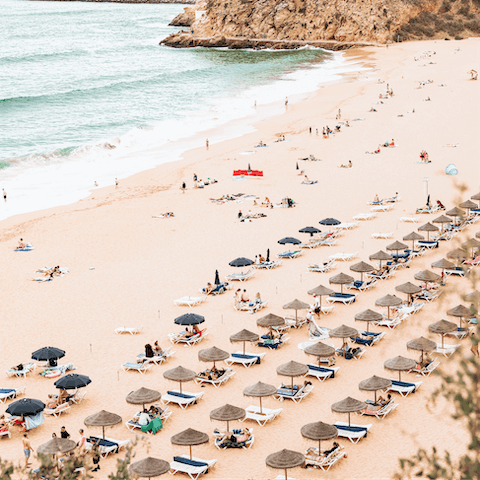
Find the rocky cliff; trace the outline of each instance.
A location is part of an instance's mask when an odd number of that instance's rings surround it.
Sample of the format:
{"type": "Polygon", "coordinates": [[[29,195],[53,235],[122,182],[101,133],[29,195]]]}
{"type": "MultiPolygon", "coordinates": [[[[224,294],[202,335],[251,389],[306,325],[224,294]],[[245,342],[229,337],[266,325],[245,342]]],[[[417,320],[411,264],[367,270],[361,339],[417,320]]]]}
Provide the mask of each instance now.
{"type": "Polygon", "coordinates": [[[192,46],[221,37],[227,39],[254,39],[277,42],[282,41],[309,42],[314,41],[363,42],[384,43],[388,41],[399,41],[414,38],[443,38],[447,36],[456,37],[480,34],[479,10],[480,0],[197,0],[195,9],[203,14],[191,25],[195,35],[189,39],[184,35],[172,35],[164,43],[168,45],[185,46],[192,46]]]}
{"type": "Polygon", "coordinates": [[[190,26],[194,23],[195,19],[195,9],[192,7],[186,7],[183,12],[177,15],[169,24],[169,26],[185,26],[189,27],[190,26]]]}

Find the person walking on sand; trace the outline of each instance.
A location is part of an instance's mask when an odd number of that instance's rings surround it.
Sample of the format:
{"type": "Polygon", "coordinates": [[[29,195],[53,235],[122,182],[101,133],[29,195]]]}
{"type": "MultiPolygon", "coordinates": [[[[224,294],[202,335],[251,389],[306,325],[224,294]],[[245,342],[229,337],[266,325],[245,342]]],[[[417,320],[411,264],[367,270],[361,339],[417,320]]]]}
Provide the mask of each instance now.
{"type": "Polygon", "coordinates": [[[115,178],[115,188],[117,188],[119,183],[117,178],[115,178]]]}
{"type": "Polygon", "coordinates": [[[288,97],[286,97],[285,100],[285,105],[287,108],[288,104],[288,97]]]}
{"type": "Polygon", "coordinates": [[[3,190],[3,194],[4,202],[7,202],[7,194],[5,190],[6,189],[1,189],[3,190]]]}
{"type": "Polygon", "coordinates": [[[22,439],[23,449],[25,457],[25,467],[26,467],[30,464],[29,462],[29,458],[31,454],[34,450],[31,445],[30,441],[28,437],[28,433],[24,433],[24,438],[22,439]]]}
{"type": "Polygon", "coordinates": [[[84,455],[86,451],[86,438],[84,434],[84,430],[82,429],[79,430],[80,437],[78,443],[77,441],[77,446],[80,455],[84,455]]]}
{"type": "Polygon", "coordinates": [[[209,147],[209,141],[210,140],[206,139],[206,148],[208,151],[209,147]]]}

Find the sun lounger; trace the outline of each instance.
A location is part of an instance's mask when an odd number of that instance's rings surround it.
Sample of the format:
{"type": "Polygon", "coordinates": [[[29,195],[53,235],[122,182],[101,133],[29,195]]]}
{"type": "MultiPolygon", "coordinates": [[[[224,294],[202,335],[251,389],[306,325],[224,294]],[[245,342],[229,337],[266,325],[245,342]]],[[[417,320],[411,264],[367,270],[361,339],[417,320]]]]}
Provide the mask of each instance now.
{"type": "Polygon", "coordinates": [[[289,250],[290,251],[285,251],[277,255],[279,258],[283,259],[285,258],[292,259],[296,258],[302,254],[302,250],[291,251],[289,250]]]}
{"type": "Polygon", "coordinates": [[[170,469],[169,473],[173,475],[178,472],[182,473],[186,473],[192,480],[197,480],[199,476],[203,474],[208,473],[209,468],[213,467],[217,461],[216,459],[210,460],[204,460],[199,458],[193,457],[191,458],[187,455],[183,455],[179,456],[175,456],[170,464],[170,469]]]}
{"type": "Polygon", "coordinates": [[[370,332],[368,333],[364,331],[359,331],[360,334],[364,336],[369,336],[369,338],[367,339],[360,337],[351,337],[351,340],[357,344],[368,346],[372,346],[374,345],[382,339],[386,334],[385,332],[376,333],[370,332]]]}
{"type": "Polygon", "coordinates": [[[239,281],[241,282],[246,281],[251,278],[254,274],[254,269],[249,269],[247,272],[243,273],[244,272],[230,274],[225,277],[227,281],[239,281]]]}
{"type": "MultiPolygon", "coordinates": [[[[148,361],[156,365],[160,365],[165,361],[176,353],[176,351],[171,351],[172,347],[168,347],[168,348],[164,350],[161,354],[154,355],[154,357],[149,358],[148,361]]],[[[138,356],[137,354],[137,359],[142,359],[146,358],[145,354],[139,354],[138,356]]]]}
{"type": "Polygon", "coordinates": [[[256,406],[249,406],[246,410],[246,416],[240,420],[242,422],[246,420],[252,420],[257,422],[261,426],[265,426],[266,423],[275,419],[283,410],[282,408],[276,409],[262,408],[262,412],[260,412],[260,407],[256,406]]]}
{"type": "Polygon", "coordinates": [[[398,407],[398,404],[392,400],[386,404],[382,406],[377,410],[374,409],[373,401],[366,400],[368,407],[360,412],[356,412],[360,415],[365,416],[373,416],[379,419],[384,419],[387,415],[398,407]]]}
{"type": "Polygon", "coordinates": [[[317,242],[317,246],[326,246],[331,247],[337,245],[338,241],[337,239],[328,239],[326,240],[320,240],[317,242]]]}
{"type": "Polygon", "coordinates": [[[334,378],[340,367],[323,367],[321,366],[308,364],[309,371],[304,376],[312,376],[316,378],[322,382],[329,378],[334,378]]]}
{"type": "Polygon", "coordinates": [[[357,290],[361,292],[363,292],[372,288],[377,284],[377,279],[374,278],[368,281],[355,281],[355,282],[351,284],[347,284],[344,286],[348,289],[352,289],[357,290]]]}
{"type": "Polygon", "coordinates": [[[439,244],[438,241],[432,240],[426,241],[428,240],[417,240],[414,244],[418,247],[429,249],[438,248],[439,244]]]}
{"type": "Polygon", "coordinates": [[[234,309],[238,311],[244,311],[253,314],[266,307],[268,303],[268,301],[264,301],[259,303],[255,302],[240,302],[234,305],[234,309]]]}
{"type": "Polygon", "coordinates": [[[467,265],[476,266],[480,264],[480,256],[478,256],[474,259],[466,260],[462,263],[465,265],[467,265]]]}
{"type": "Polygon", "coordinates": [[[260,269],[264,269],[269,270],[277,267],[281,265],[282,265],[283,261],[282,260],[278,260],[276,261],[263,262],[261,263],[252,265],[253,268],[260,269]]]}
{"type": "Polygon", "coordinates": [[[118,334],[128,333],[132,335],[134,335],[140,333],[140,332],[143,327],[144,326],[134,327],[130,327],[122,326],[124,327],[119,327],[115,329],[115,333],[118,334]]]}
{"type": "Polygon", "coordinates": [[[371,207],[371,212],[385,212],[389,211],[393,209],[393,206],[391,205],[376,205],[371,207]]]}
{"type": "Polygon", "coordinates": [[[305,317],[301,317],[297,316],[297,318],[290,316],[285,316],[284,318],[286,323],[286,327],[293,328],[301,328],[307,324],[307,320],[305,317]]]}
{"type": "Polygon", "coordinates": [[[127,362],[121,365],[122,369],[126,372],[131,370],[136,371],[142,374],[143,374],[150,368],[151,368],[152,364],[148,362],[141,363],[131,362],[127,362]]]}
{"type": "Polygon", "coordinates": [[[353,219],[356,220],[360,221],[360,220],[364,221],[371,220],[376,217],[376,213],[361,213],[354,216],[353,219]]]}
{"type": "Polygon", "coordinates": [[[322,340],[329,338],[328,328],[324,327],[319,327],[314,320],[311,321],[315,324],[315,329],[310,329],[309,327],[309,340],[315,341],[322,340]]]}
{"type": "Polygon", "coordinates": [[[83,388],[80,389],[77,389],[74,394],[69,398],[69,402],[71,402],[74,404],[80,404],[88,391],[83,388]]]}
{"type": "Polygon", "coordinates": [[[420,386],[423,382],[422,381],[416,382],[404,382],[391,379],[392,385],[385,390],[385,392],[393,391],[401,394],[402,397],[406,397],[411,393],[415,393],[420,386]]]}
{"type": "Polygon", "coordinates": [[[363,356],[366,351],[367,350],[363,347],[357,347],[353,348],[353,349],[349,347],[347,350],[346,355],[344,349],[336,349],[334,353],[338,356],[343,357],[348,360],[354,358],[352,359],[358,360],[363,356]],[[352,352],[355,350],[354,354],[352,352]]]}
{"type": "Polygon", "coordinates": [[[293,400],[295,403],[299,403],[313,391],[313,385],[308,385],[306,386],[301,386],[300,388],[294,389],[280,387],[277,389],[277,393],[273,395],[274,398],[280,401],[287,399],[293,400]]]}
{"type": "Polygon", "coordinates": [[[207,294],[205,288],[200,288],[199,292],[205,295],[210,295],[214,296],[225,293],[225,292],[231,288],[230,284],[226,282],[213,286],[215,287],[207,294]]]}
{"type": "MultiPolygon", "coordinates": [[[[440,291],[437,291],[425,290],[419,293],[420,294],[413,295],[413,298],[417,300],[424,300],[427,302],[431,302],[437,299],[444,292],[440,291]]],[[[417,304],[413,304],[416,305],[426,305],[423,303],[419,303],[417,304]]],[[[415,313],[423,307],[419,307],[421,308],[416,309],[415,313]]]]}
{"type": "Polygon", "coordinates": [[[8,438],[11,438],[11,434],[9,430],[7,429],[5,430],[0,430],[0,438],[5,437],[3,436],[8,436],[8,438]]]}
{"type": "Polygon", "coordinates": [[[216,388],[218,388],[224,383],[228,381],[236,372],[231,369],[232,368],[227,368],[224,374],[220,377],[216,379],[209,379],[201,377],[196,376],[194,380],[196,384],[200,384],[207,383],[212,385],[216,388]]]}
{"type": "Polygon", "coordinates": [[[185,296],[180,298],[176,300],[174,300],[174,304],[177,306],[185,306],[192,307],[197,306],[205,301],[207,297],[207,295],[203,295],[205,296],[196,297],[192,296],[185,296]]]}
{"type": "Polygon", "coordinates": [[[407,217],[403,216],[405,217],[400,217],[400,221],[403,223],[417,223],[420,219],[417,217],[407,217]]]}
{"type": "Polygon", "coordinates": [[[470,326],[466,329],[462,327],[458,327],[457,331],[450,332],[445,335],[449,336],[453,336],[461,340],[462,339],[469,335],[474,333],[475,326],[470,326]]]}
{"type": "Polygon", "coordinates": [[[184,344],[185,347],[191,346],[196,344],[203,340],[208,334],[205,327],[198,333],[187,338],[183,338],[183,333],[169,333],[168,336],[172,344],[184,344]]]}
{"type": "Polygon", "coordinates": [[[384,199],[384,203],[395,203],[401,200],[401,196],[397,194],[398,195],[396,195],[392,197],[386,198],[384,199]]]}
{"type": "Polygon", "coordinates": [[[199,399],[203,397],[204,392],[197,393],[187,392],[181,392],[178,390],[172,390],[161,396],[161,400],[164,405],[169,405],[167,404],[173,403],[179,405],[183,409],[187,408],[189,405],[196,404],[199,399]]]}
{"type": "Polygon", "coordinates": [[[33,362],[28,362],[30,363],[23,364],[23,370],[19,370],[9,369],[7,371],[7,376],[12,377],[14,376],[19,377],[26,377],[27,374],[35,370],[37,365],[33,362]]]}
{"type": "Polygon", "coordinates": [[[269,340],[268,339],[262,340],[258,343],[256,345],[257,347],[261,347],[268,348],[272,350],[275,350],[279,348],[286,343],[287,343],[290,338],[291,337],[283,337],[283,335],[281,339],[269,340]]]}
{"type": "Polygon", "coordinates": [[[432,214],[436,213],[441,210],[439,206],[438,208],[438,205],[436,205],[432,207],[423,207],[417,208],[415,213],[418,214],[432,214]]]}
{"type": "Polygon", "coordinates": [[[349,305],[354,302],[355,302],[357,294],[342,293],[336,292],[335,293],[327,297],[327,302],[332,303],[339,302],[344,304],[345,305],[349,305]]]}
{"type": "Polygon", "coordinates": [[[421,376],[428,376],[439,366],[440,362],[435,359],[433,359],[430,363],[422,369],[419,369],[415,368],[408,371],[407,373],[417,373],[416,377],[421,376]]]}
{"type": "Polygon", "coordinates": [[[392,329],[401,324],[401,323],[407,316],[407,314],[400,314],[395,317],[390,319],[386,318],[381,319],[383,320],[377,321],[373,321],[372,324],[376,326],[385,327],[392,329]]]}
{"type": "Polygon", "coordinates": [[[396,270],[396,268],[392,268],[388,271],[385,271],[380,274],[368,273],[364,274],[369,278],[379,280],[385,280],[389,278],[395,274],[396,270]]]}
{"type": "Polygon", "coordinates": [[[314,467],[322,469],[323,471],[327,471],[334,465],[342,458],[346,457],[346,453],[343,446],[340,446],[326,456],[319,457],[319,453],[318,448],[313,447],[309,447],[305,452],[305,467],[314,467]]]}
{"type": "MultiPolygon", "coordinates": [[[[139,424],[132,419],[130,419],[125,424],[127,428],[128,429],[133,432],[137,429],[142,429],[142,425],[139,424]]],[[[165,424],[168,419],[172,414],[174,412],[168,411],[168,407],[166,407],[160,415],[159,417],[163,424],[165,424]]],[[[141,412],[137,412],[136,416],[139,416],[141,412]]],[[[151,429],[146,433],[152,433],[151,429]]]]}
{"type": "Polygon", "coordinates": [[[99,442],[99,451],[102,457],[107,457],[111,453],[118,453],[119,450],[129,444],[130,440],[123,441],[110,438],[106,437],[103,439],[100,437],[94,437],[90,436],[87,440],[85,446],[86,450],[91,450],[94,442],[99,442]]]}
{"type": "Polygon", "coordinates": [[[351,253],[337,253],[329,256],[330,261],[331,260],[341,260],[345,262],[353,259],[356,258],[359,252],[353,252],[351,253]]]}
{"type": "Polygon", "coordinates": [[[57,407],[52,409],[50,408],[45,408],[44,411],[45,414],[54,416],[55,417],[59,416],[64,412],[69,409],[70,409],[70,406],[68,402],[62,404],[57,406],[57,407]]]}
{"type": "Polygon", "coordinates": [[[443,347],[441,343],[437,343],[437,346],[433,353],[439,353],[443,354],[447,358],[453,354],[460,346],[460,344],[449,345],[445,344],[444,343],[443,347]]]}
{"type": "MultiPolygon", "coordinates": [[[[246,441],[240,442],[233,442],[229,441],[221,440],[221,438],[216,438],[214,443],[217,448],[221,450],[225,450],[229,448],[238,448],[247,449],[251,448],[254,442],[253,429],[248,429],[250,436],[246,441]]],[[[236,436],[236,431],[234,428],[233,432],[233,436],[236,436]]]]}
{"type": "Polygon", "coordinates": [[[341,437],[347,438],[353,443],[358,443],[362,438],[366,437],[369,430],[372,426],[372,424],[362,425],[357,425],[353,424],[349,425],[344,422],[337,422],[333,425],[338,429],[338,436],[341,437]]]}
{"type": "Polygon", "coordinates": [[[425,303],[420,302],[416,302],[409,305],[403,304],[397,307],[392,307],[392,309],[396,310],[398,314],[413,315],[419,312],[425,305],[425,303]]]}
{"type": "Polygon", "coordinates": [[[17,396],[25,393],[26,388],[27,387],[23,386],[22,387],[12,388],[11,387],[5,388],[0,388],[0,402],[4,403],[8,400],[17,398],[17,396]]]}
{"type": "Polygon", "coordinates": [[[395,232],[390,232],[386,233],[372,233],[371,236],[374,239],[388,239],[393,237],[394,233],[395,232]]]}
{"type": "Polygon", "coordinates": [[[460,267],[456,267],[452,269],[445,269],[444,272],[447,276],[454,275],[462,277],[465,277],[466,274],[468,274],[471,268],[467,268],[467,267],[464,268],[460,267]]]}
{"type": "Polygon", "coordinates": [[[224,361],[229,366],[233,364],[240,364],[247,368],[253,365],[262,363],[261,361],[265,355],[265,353],[256,354],[248,353],[243,354],[242,351],[239,351],[230,355],[232,356],[224,361]]]}
{"type": "Polygon", "coordinates": [[[307,267],[307,271],[312,272],[325,273],[329,271],[336,266],[336,262],[332,260],[328,260],[330,261],[322,264],[314,264],[310,266],[307,267]]]}

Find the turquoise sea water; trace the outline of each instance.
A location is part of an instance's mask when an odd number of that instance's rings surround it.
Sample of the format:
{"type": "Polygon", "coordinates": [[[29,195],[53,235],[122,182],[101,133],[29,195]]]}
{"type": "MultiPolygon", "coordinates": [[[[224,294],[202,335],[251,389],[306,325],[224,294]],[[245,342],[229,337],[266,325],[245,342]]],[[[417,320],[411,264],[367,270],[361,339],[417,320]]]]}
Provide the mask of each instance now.
{"type": "MultiPolygon", "coordinates": [[[[36,192],[35,209],[76,200],[86,195],[96,179],[101,187],[113,180],[176,158],[181,151],[191,147],[196,134],[211,127],[225,125],[233,120],[259,115],[252,105],[282,104],[285,96],[311,91],[321,82],[335,80],[344,63],[342,56],[313,49],[290,51],[229,51],[217,49],[173,49],[159,46],[160,40],[178,28],[168,27],[169,22],[185,6],[168,4],[138,5],[107,3],[54,2],[19,0],[2,0],[2,18],[0,60],[0,188],[5,188],[9,195],[9,210],[0,212],[0,218],[32,208],[32,190],[36,192]]],[[[246,124],[235,132],[240,134],[248,128],[246,124]]]]}

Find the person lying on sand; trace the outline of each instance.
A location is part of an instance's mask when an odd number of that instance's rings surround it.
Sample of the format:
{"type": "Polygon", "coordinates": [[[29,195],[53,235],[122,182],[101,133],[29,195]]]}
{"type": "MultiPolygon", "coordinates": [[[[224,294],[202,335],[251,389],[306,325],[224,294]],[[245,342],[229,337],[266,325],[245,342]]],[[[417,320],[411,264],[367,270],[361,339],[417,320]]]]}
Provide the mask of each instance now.
{"type": "Polygon", "coordinates": [[[351,160],[349,160],[348,164],[343,164],[338,167],[340,168],[352,168],[353,164],[351,160]]]}
{"type": "Polygon", "coordinates": [[[383,145],[383,147],[394,147],[395,145],[394,139],[392,139],[391,142],[385,142],[383,145]]]}

